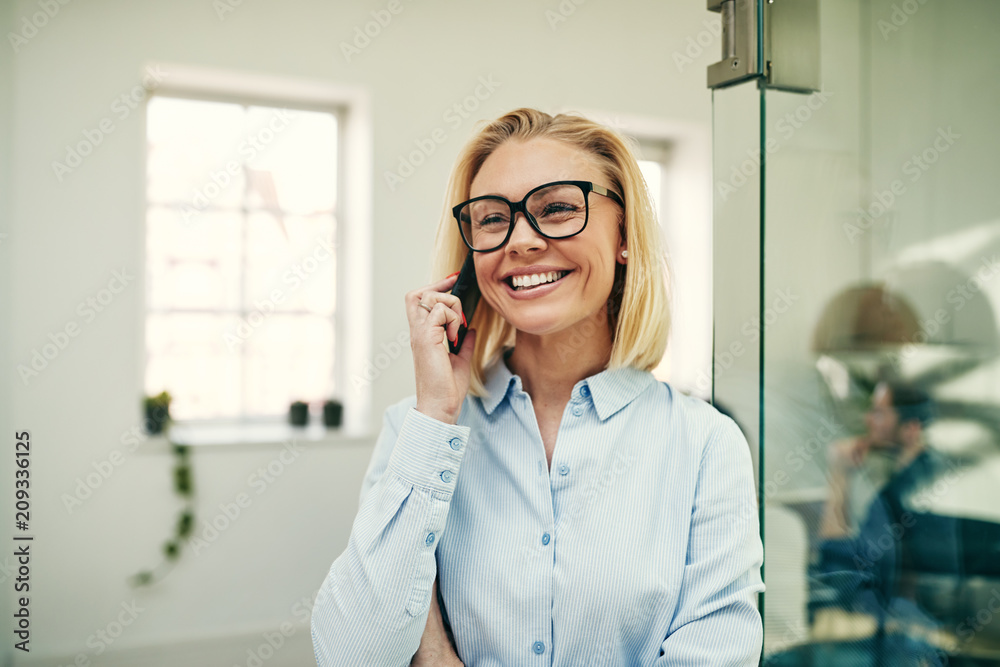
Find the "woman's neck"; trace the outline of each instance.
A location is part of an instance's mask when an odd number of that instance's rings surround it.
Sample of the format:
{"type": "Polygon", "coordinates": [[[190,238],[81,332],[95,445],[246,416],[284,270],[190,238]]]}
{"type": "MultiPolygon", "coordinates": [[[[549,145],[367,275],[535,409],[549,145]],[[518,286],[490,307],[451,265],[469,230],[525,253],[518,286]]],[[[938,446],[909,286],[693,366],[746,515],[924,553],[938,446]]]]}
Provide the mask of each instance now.
{"type": "Polygon", "coordinates": [[[570,398],[573,386],[581,380],[596,374],[605,369],[610,358],[612,344],[606,312],[603,308],[589,318],[568,329],[552,334],[541,336],[516,332],[515,347],[507,362],[511,371],[520,376],[523,388],[532,398],[533,404],[537,407],[564,405],[570,398]]]}

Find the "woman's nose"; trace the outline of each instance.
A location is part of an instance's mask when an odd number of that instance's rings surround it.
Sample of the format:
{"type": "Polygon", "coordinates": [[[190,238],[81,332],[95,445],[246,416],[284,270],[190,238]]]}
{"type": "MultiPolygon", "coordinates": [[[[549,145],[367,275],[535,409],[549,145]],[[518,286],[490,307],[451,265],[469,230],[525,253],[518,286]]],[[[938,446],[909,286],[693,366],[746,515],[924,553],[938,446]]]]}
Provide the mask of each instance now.
{"type": "Polygon", "coordinates": [[[523,252],[545,248],[546,239],[542,236],[532,227],[524,213],[519,211],[515,215],[514,222],[514,226],[506,247],[509,252],[523,252]]]}

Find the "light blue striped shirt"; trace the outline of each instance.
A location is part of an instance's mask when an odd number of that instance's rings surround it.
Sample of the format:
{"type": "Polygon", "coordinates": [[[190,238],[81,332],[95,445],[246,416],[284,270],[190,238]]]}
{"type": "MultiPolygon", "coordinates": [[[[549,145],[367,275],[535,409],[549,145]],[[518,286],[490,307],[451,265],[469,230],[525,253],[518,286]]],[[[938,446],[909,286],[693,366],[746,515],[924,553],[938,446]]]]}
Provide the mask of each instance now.
{"type": "Polygon", "coordinates": [[[413,396],[389,408],[362,487],[360,507],[345,551],[335,560],[318,594],[312,617],[312,638],[319,667],[407,665],[420,644],[436,574],[461,660],[470,667],[618,665],[693,666],[758,665],[763,628],[756,603],[762,559],[751,459],[747,442],[734,422],[700,400],[683,395],[645,371],[630,368],[607,370],[576,383],[562,417],[550,470],[530,397],[502,360],[490,367],[486,379],[487,398],[467,397],[456,426],[443,423],[415,411],[413,396]]]}

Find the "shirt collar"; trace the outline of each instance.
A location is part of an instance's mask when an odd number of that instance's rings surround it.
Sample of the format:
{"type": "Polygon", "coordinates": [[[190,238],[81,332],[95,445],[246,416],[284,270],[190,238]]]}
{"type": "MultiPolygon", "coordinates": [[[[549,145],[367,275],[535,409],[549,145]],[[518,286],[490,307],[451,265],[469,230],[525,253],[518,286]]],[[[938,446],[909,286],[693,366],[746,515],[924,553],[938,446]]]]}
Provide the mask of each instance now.
{"type": "MultiPolygon", "coordinates": [[[[650,372],[632,367],[624,367],[615,369],[607,369],[578,382],[573,389],[573,398],[590,396],[599,418],[603,421],[630,403],[643,391],[656,380],[650,372]]],[[[509,351],[505,351],[486,371],[486,376],[484,386],[488,395],[481,399],[483,408],[490,416],[511,393],[522,391],[521,378],[517,375],[512,374],[506,362],[509,351]]]]}

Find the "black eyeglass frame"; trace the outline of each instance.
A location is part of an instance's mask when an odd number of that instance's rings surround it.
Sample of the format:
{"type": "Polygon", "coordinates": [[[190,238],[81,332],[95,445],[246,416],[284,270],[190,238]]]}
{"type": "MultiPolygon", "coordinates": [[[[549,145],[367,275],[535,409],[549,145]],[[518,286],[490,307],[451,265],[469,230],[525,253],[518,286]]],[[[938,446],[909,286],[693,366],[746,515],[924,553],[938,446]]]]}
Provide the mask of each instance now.
{"type": "Polygon", "coordinates": [[[589,194],[592,192],[609,198],[618,203],[624,210],[625,204],[621,196],[609,189],[588,181],[565,180],[547,183],[530,190],[520,202],[513,202],[499,195],[486,195],[467,200],[453,207],[452,211],[458,225],[461,237],[471,252],[492,252],[503,247],[509,240],[516,222],[517,213],[521,212],[532,228],[543,237],[551,239],[562,239],[569,238],[583,232],[589,221],[589,194]],[[584,194],[585,208],[585,220],[580,229],[572,234],[561,236],[551,236],[543,232],[534,217],[527,211],[526,204],[529,198],[536,192],[555,185],[574,185],[580,187],[584,194]],[[511,214],[508,230],[502,242],[490,249],[476,249],[465,236],[460,215],[462,209],[469,204],[483,200],[495,200],[502,201],[508,204],[511,214]]]}

